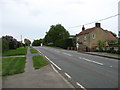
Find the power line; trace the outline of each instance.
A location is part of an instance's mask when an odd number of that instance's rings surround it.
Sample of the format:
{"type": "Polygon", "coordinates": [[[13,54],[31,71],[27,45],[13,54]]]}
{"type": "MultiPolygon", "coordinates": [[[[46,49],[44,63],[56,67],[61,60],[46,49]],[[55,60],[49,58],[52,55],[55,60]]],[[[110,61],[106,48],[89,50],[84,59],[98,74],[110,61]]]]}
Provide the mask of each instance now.
{"type": "Polygon", "coordinates": [[[120,14],[115,14],[117,15],[110,16],[106,18],[102,19],[92,22],[81,25],[70,27],[68,28],[73,28],[80,27],[84,25],[88,25],[93,23],[106,20],[117,16],[120,15],[120,14]]]}

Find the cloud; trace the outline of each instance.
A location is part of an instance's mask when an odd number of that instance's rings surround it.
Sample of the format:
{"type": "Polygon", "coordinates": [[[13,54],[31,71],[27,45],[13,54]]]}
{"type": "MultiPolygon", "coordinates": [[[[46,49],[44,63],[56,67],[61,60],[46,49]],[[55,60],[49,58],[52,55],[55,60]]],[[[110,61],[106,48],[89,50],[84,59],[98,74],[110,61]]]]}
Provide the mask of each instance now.
{"type": "MultiPolygon", "coordinates": [[[[75,34],[81,31],[81,27],[75,28],[68,28],[70,27],[87,23],[101,19],[109,16],[114,15],[118,13],[117,8],[118,0],[0,0],[0,7],[2,8],[1,12],[2,18],[2,26],[0,26],[3,30],[1,31],[5,34],[10,34],[14,33],[14,35],[19,33],[20,34],[24,34],[24,36],[26,35],[27,37],[33,40],[35,38],[45,37],[44,36],[46,31],[48,31],[51,25],[61,23],[71,34],[75,34]]],[[[101,22],[103,27],[107,29],[117,33],[117,18],[112,18],[114,19],[107,20],[103,22],[101,22]]],[[[92,27],[95,25],[93,24],[92,25],[84,26],[87,28],[92,27]]]]}

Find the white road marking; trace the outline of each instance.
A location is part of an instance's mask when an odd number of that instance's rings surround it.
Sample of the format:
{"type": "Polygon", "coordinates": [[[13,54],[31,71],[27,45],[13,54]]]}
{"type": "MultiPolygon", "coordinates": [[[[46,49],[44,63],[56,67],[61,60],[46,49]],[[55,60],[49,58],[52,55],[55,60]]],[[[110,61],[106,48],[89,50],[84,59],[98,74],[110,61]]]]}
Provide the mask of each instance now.
{"type": "Polygon", "coordinates": [[[62,53],[69,56],[73,56],[67,53],[62,53]]]}
{"type": "Polygon", "coordinates": [[[46,59],[50,61],[54,66],[60,70],[63,70],[54,63],[46,56],[38,50],[38,52],[39,52],[44,55],[46,59]]]}
{"type": "Polygon", "coordinates": [[[86,61],[91,62],[96,64],[103,65],[103,63],[98,62],[91,60],[85,58],[79,57],[79,59],[82,59],[86,61]]]}
{"type": "Polygon", "coordinates": [[[67,83],[71,88],[76,88],[74,86],[69,83],[71,82],[69,82],[57,71],[51,63],[51,65],[52,67],[55,72],[67,83]]]}
{"type": "Polygon", "coordinates": [[[71,76],[66,73],[65,74],[66,76],[71,79],[71,76]]]}
{"type": "Polygon", "coordinates": [[[84,90],[86,90],[85,87],[82,86],[82,85],[77,82],[75,83],[82,88],[84,90]]]}
{"type": "Polygon", "coordinates": [[[58,72],[54,67],[51,63],[51,65],[52,67],[55,72],[58,73],[58,72]]]}
{"type": "Polygon", "coordinates": [[[114,66],[109,66],[112,67],[114,66]]]}
{"type": "Polygon", "coordinates": [[[38,49],[37,51],[41,53],[38,49]]]}
{"type": "Polygon", "coordinates": [[[79,59],[82,59],[82,57],[79,57],[79,59]]]}
{"type": "Polygon", "coordinates": [[[59,53],[61,51],[55,50],[54,51],[59,53]]]}
{"type": "Polygon", "coordinates": [[[45,56],[54,66],[60,70],[63,70],[59,67],[54,63],[46,56],[45,56]]]}

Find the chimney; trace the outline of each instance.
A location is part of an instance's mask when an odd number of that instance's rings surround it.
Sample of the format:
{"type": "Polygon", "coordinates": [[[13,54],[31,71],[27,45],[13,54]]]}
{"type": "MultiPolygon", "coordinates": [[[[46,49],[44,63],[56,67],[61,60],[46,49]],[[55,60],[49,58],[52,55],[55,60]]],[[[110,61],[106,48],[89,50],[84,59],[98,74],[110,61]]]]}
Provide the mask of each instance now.
{"type": "Polygon", "coordinates": [[[86,30],[85,29],[84,25],[83,24],[82,31],[86,30]]]}
{"type": "Polygon", "coordinates": [[[95,23],[95,27],[101,28],[101,23],[95,23]]]}

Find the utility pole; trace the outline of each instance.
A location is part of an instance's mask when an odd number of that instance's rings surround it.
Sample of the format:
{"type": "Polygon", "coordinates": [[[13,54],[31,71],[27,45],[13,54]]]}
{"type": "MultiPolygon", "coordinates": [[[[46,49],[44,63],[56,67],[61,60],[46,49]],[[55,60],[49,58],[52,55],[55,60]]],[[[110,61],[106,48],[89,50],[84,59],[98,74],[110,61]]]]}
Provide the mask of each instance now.
{"type": "Polygon", "coordinates": [[[22,42],[22,34],[21,36],[21,44],[22,42]]]}
{"type": "Polygon", "coordinates": [[[22,40],[22,34],[21,37],[21,47],[23,47],[22,40]]]}

